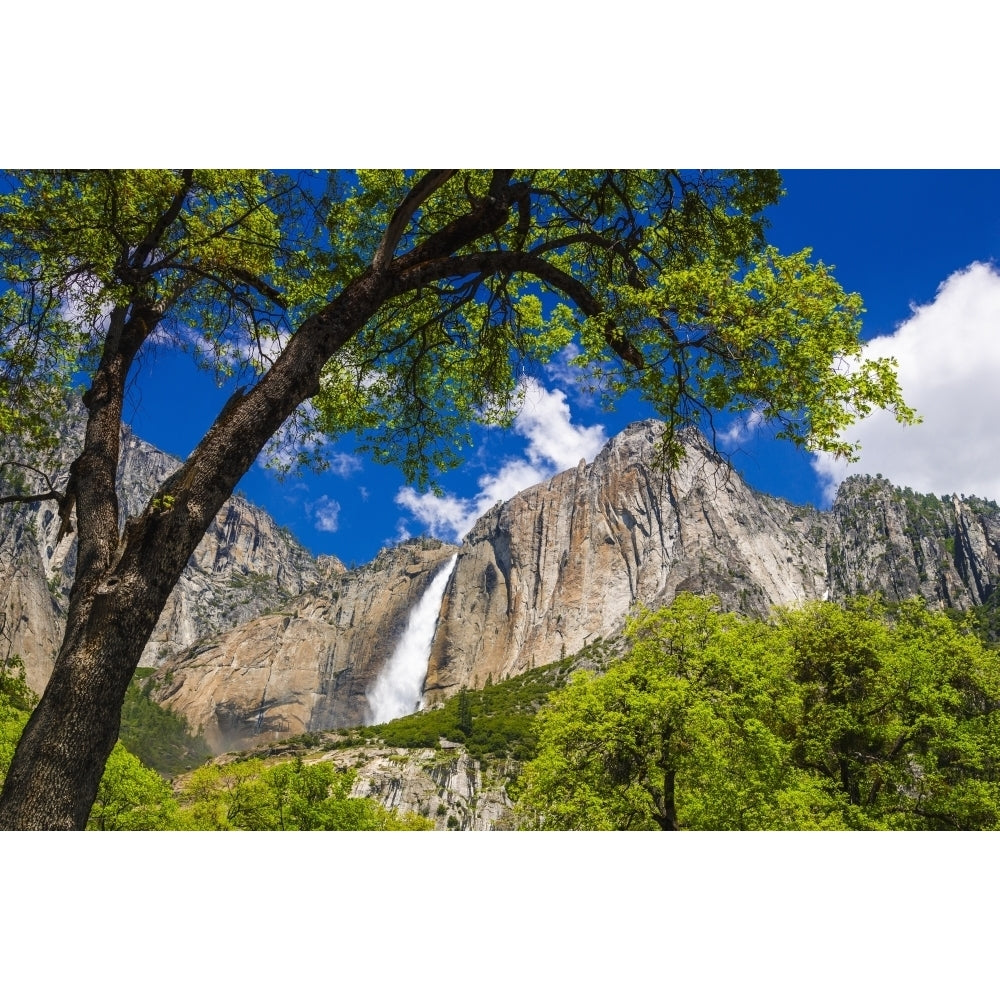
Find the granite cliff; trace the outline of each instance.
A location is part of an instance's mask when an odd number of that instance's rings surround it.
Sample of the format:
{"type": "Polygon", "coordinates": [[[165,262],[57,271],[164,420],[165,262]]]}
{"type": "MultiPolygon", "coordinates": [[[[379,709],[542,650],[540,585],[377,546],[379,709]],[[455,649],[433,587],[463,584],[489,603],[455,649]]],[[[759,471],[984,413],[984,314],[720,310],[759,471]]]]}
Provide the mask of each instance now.
{"type": "MultiPolygon", "coordinates": [[[[225,504],[191,558],[158,623],[140,665],[152,665],[173,651],[184,649],[197,640],[252,619],[345,568],[335,557],[317,560],[265,512],[236,495],[225,504]]],[[[0,506],[0,616],[4,616],[3,656],[9,650],[24,659],[30,685],[39,692],[47,681],[62,635],[64,617],[76,562],[76,535],[67,533],[58,543],[59,520],[55,502],[42,502],[20,507],[0,506]]],[[[134,435],[128,427],[123,425],[118,480],[120,523],[141,511],[159,483],[179,467],[180,462],[134,435]]],[[[62,470],[55,477],[56,486],[64,484],[71,460],[78,453],[83,413],[77,406],[71,413],[50,468],[62,470]]],[[[0,458],[20,457],[5,441],[0,458]]]]}
{"type": "Polygon", "coordinates": [[[405,630],[410,611],[427,588],[436,570],[451,557],[456,547],[426,539],[383,551],[374,561],[355,571],[332,573],[327,581],[290,601],[277,612],[267,614],[190,647],[187,651],[163,661],[152,679],[151,690],[155,700],[186,717],[193,729],[200,729],[215,752],[249,747],[268,739],[361,724],[367,720],[368,702],[366,695],[405,630]]]}
{"type": "MultiPolygon", "coordinates": [[[[494,507],[475,524],[460,547],[418,539],[380,553],[372,563],[350,572],[334,558],[315,560],[261,511],[237,497],[226,505],[190,563],[142,659],[157,666],[152,689],[157,700],[184,715],[218,752],[304,732],[363,724],[370,719],[368,694],[404,632],[411,612],[437,572],[457,553],[433,634],[423,698],[427,704],[576,652],[595,640],[614,634],[635,607],[668,604],[678,591],[715,592],[727,608],[765,615],[771,606],[881,592],[891,601],[919,594],[934,606],[967,609],[995,602],[1000,576],[1000,506],[973,498],[922,496],[878,478],[854,477],[844,482],[831,511],[798,506],[751,490],[693,431],[686,438],[687,454],[677,469],[665,470],[656,461],[660,425],[648,420],[633,424],[607,444],[591,465],[581,464],[494,507]]],[[[29,679],[38,688],[53,657],[74,556],[72,539],[55,546],[55,511],[42,503],[23,514],[0,511],[0,596],[13,646],[29,663],[29,679]]],[[[126,432],[121,471],[123,517],[137,509],[174,461],[126,432]]]]}
{"type": "Polygon", "coordinates": [[[431,701],[467,686],[478,686],[556,659],[616,630],[633,607],[668,604],[678,590],[718,593],[725,606],[765,615],[771,606],[819,598],[827,587],[825,549],[830,520],[820,513],[755,493],[715,456],[699,433],[686,434],[686,456],[677,470],[663,470],[655,459],[662,426],[652,420],[633,424],[607,444],[591,465],[582,464],[497,506],[477,522],[464,541],[454,576],[446,594],[431,656],[426,690],[431,701]]]}
{"type": "MultiPolygon", "coordinates": [[[[877,478],[855,477],[844,483],[832,512],[798,506],[754,491],[720,461],[700,435],[688,434],[686,457],[676,470],[665,471],[655,461],[660,425],[647,421],[634,424],[607,444],[591,465],[581,464],[494,507],[467,534],[446,587],[434,633],[423,697],[427,704],[552,661],[616,632],[632,609],[669,603],[678,591],[715,592],[727,608],[763,615],[773,606],[880,591],[891,601],[919,594],[934,605],[966,609],[990,600],[999,577],[1000,509],[990,502],[920,496],[877,478]]],[[[309,590],[277,616],[258,619],[163,663],[158,674],[159,699],[203,728],[215,748],[244,747],[265,737],[369,722],[367,694],[402,633],[407,614],[455,548],[424,541],[381,552],[374,563],[309,590]]]]}

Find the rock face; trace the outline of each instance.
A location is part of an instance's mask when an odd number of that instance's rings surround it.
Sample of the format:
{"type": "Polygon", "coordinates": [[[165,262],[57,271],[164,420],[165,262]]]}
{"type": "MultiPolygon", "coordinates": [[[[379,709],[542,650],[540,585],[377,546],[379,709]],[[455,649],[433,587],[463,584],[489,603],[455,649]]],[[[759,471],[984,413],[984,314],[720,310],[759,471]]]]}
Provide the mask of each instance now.
{"type": "MultiPolygon", "coordinates": [[[[425,701],[432,705],[466,687],[478,687],[576,652],[595,639],[613,634],[637,606],[660,607],[682,590],[716,593],[727,608],[763,615],[773,606],[880,591],[891,601],[919,594],[934,604],[966,608],[988,599],[999,578],[1000,509],[988,503],[918,496],[879,479],[859,477],[846,481],[832,512],[822,512],[755,493],[719,461],[699,434],[687,436],[687,455],[677,470],[661,471],[655,460],[661,425],[650,420],[633,425],[609,443],[593,463],[563,473],[493,508],[469,531],[444,594],[425,682],[425,701]]],[[[396,643],[408,613],[454,548],[442,545],[427,559],[408,545],[381,553],[371,565],[313,589],[277,616],[263,617],[163,665],[159,677],[172,676],[159,697],[204,730],[214,748],[245,747],[273,735],[367,722],[365,694],[396,643]]]]}
{"type": "MultiPolygon", "coordinates": [[[[345,568],[337,559],[317,560],[265,512],[235,495],[225,505],[200,543],[169,600],[142,657],[141,666],[149,665],[201,638],[252,619],[345,568]]],[[[76,563],[76,536],[68,534],[57,544],[59,521],[53,501],[21,507],[0,507],[0,614],[5,614],[10,650],[24,658],[29,684],[40,692],[48,679],[62,635],[65,612],[76,563]]],[[[139,513],[162,480],[179,467],[179,461],[148,444],[123,427],[118,477],[120,521],[139,513]]],[[[54,464],[64,472],[56,485],[64,485],[68,466],[79,450],[83,416],[79,407],[73,409],[54,464]]],[[[17,457],[6,441],[0,458],[17,457]]]]}
{"type": "Polygon", "coordinates": [[[467,535],[446,594],[429,664],[425,700],[432,705],[466,686],[476,687],[577,652],[593,639],[611,634],[637,606],[657,607],[669,603],[678,591],[716,594],[726,609],[764,615],[773,606],[880,593],[890,602],[920,595],[933,607],[969,608],[994,600],[1000,577],[1000,506],[989,500],[928,496],[897,488],[881,477],[855,476],[843,482],[832,511],[823,512],[757,493],[720,462],[700,435],[691,431],[685,440],[686,456],[675,471],[658,469],[655,447],[663,427],[654,420],[633,424],[606,445],[594,462],[554,477],[488,512],[467,535]]]}
{"type": "Polygon", "coordinates": [[[331,574],[329,581],[291,601],[279,612],[264,615],[163,661],[152,679],[155,699],[186,717],[193,729],[200,729],[214,752],[247,748],[266,740],[300,733],[364,724],[368,708],[367,693],[404,632],[410,610],[419,600],[437,569],[449,560],[456,548],[440,542],[423,540],[383,551],[373,562],[356,571],[331,574]]]}
{"type": "MultiPolygon", "coordinates": [[[[406,627],[407,618],[440,567],[458,552],[439,612],[424,691],[426,703],[553,661],[617,631],[635,607],[668,604],[678,591],[715,592],[726,608],[765,615],[772,606],[882,592],[890,602],[921,594],[932,606],[965,609],[995,601],[1000,574],[1000,507],[988,500],[923,496],[876,477],[853,477],[842,485],[832,512],[801,507],[752,491],[714,455],[704,439],[692,431],[680,467],[666,472],[655,462],[661,424],[645,421],[631,425],[596,457],[495,507],[476,523],[460,548],[431,540],[409,541],[350,573],[336,559],[314,560],[265,514],[237,497],[228,502],[193,557],[158,626],[142,662],[157,663],[155,697],[201,730],[217,753],[299,733],[362,724],[368,720],[368,692],[406,627]]],[[[24,655],[33,687],[51,669],[75,553],[71,539],[55,546],[55,511],[43,503],[24,516],[0,507],[0,609],[13,650],[24,655]]],[[[176,467],[175,461],[126,433],[120,473],[124,516],[140,509],[157,481],[176,467]]]]}
{"type": "Polygon", "coordinates": [[[679,468],[670,472],[657,467],[656,450],[663,428],[656,420],[633,424],[611,441],[589,467],[584,463],[493,508],[467,534],[442,609],[426,685],[429,702],[467,686],[477,687],[572,653],[617,629],[633,607],[666,605],[681,590],[716,593],[726,607],[765,615],[771,606],[821,598],[828,586],[825,550],[831,526],[829,516],[756,493],[717,460],[700,434],[686,435],[686,456],[679,468]]]}
{"type": "Polygon", "coordinates": [[[514,776],[514,770],[505,762],[486,764],[472,757],[461,748],[444,750],[424,749],[390,749],[370,747],[355,747],[331,751],[323,757],[331,760],[340,768],[355,768],[358,774],[351,795],[374,799],[386,807],[403,813],[410,812],[430,818],[438,830],[514,830],[513,806],[506,790],[507,781],[514,776]]]}
{"type": "Polygon", "coordinates": [[[63,633],[63,596],[47,574],[38,542],[38,531],[35,519],[17,517],[13,508],[0,508],[0,659],[14,654],[22,658],[26,668],[26,679],[32,690],[41,691],[48,679],[63,633]]]}
{"type": "Polygon", "coordinates": [[[919,595],[935,607],[951,607],[963,610],[988,602],[1000,581],[1000,506],[977,498],[936,497],[898,488],[882,477],[851,477],[841,485],[832,512],[833,526],[827,552],[832,596],[838,598],[879,592],[892,602],[919,595]]]}

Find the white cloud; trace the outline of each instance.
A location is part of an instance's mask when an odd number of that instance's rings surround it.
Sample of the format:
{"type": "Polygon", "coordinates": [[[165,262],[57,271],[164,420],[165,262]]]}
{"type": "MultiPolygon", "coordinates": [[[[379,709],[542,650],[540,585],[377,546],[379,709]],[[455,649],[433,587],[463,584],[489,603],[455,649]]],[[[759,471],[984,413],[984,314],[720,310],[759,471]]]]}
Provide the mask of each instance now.
{"type": "Polygon", "coordinates": [[[844,460],[825,453],[817,453],[812,456],[812,464],[821,486],[824,503],[828,506],[832,504],[836,497],[837,491],[840,484],[846,476],[864,471],[859,468],[860,463],[849,464],[844,460]]]}
{"type": "Polygon", "coordinates": [[[522,408],[514,422],[514,430],[529,439],[528,458],[535,465],[547,462],[558,471],[578,463],[581,457],[592,459],[606,441],[603,426],[577,427],[572,424],[571,413],[564,393],[559,390],[547,391],[534,379],[526,377],[523,381],[525,396],[522,408]]]}
{"type": "Polygon", "coordinates": [[[345,452],[336,452],[326,457],[329,464],[329,471],[338,476],[346,478],[358,471],[362,468],[362,462],[360,458],[353,454],[345,452]]]}
{"type": "MultiPolygon", "coordinates": [[[[480,512],[475,500],[461,499],[452,495],[437,496],[431,493],[419,494],[410,486],[404,486],[396,493],[396,503],[408,511],[424,528],[429,534],[438,537],[460,539],[473,524],[480,512]]],[[[400,526],[396,541],[409,537],[407,524],[403,522],[400,526]]],[[[488,509],[488,505],[482,509],[488,509]]]]}
{"type": "Polygon", "coordinates": [[[524,403],[513,424],[514,430],[529,441],[523,457],[507,459],[496,472],[482,476],[478,479],[479,492],[473,498],[462,498],[452,495],[419,494],[409,486],[397,492],[396,502],[403,507],[433,535],[460,540],[480,516],[497,503],[509,499],[519,492],[565,469],[573,467],[582,459],[591,461],[606,441],[603,425],[584,427],[574,425],[565,394],[559,389],[548,391],[532,378],[525,378],[522,383],[524,403]]]}
{"type": "Polygon", "coordinates": [[[754,431],[764,423],[763,411],[758,408],[753,408],[747,414],[739,419],[727,430],[718,432],[716,436],[719,442],[726,448],[732,449],[741,446],[750,439],[754,431]]]}
{"type": "Polygon", "coordinates": [[[996,403],[1000,374],[1000,273],[993,266],[977,262],[942,282],[932,303],[913,308],[913,315],[890,336],[877,338],[866,345],[865,354],[870,357],[894,356],[899,362],[898,376],[905,400],[924,418],[917,427],[900,427],[889,413],[875,412],[848,430],[849,439],[862,442],[861,459],[855,463],[836,462],[827,455],[814,455],[813,464],[829,500],[846,474],[879,472],[897,485],[928,493],[967,493],[1000,500],[1000,463],[996,458],[1000,432],[996,403]]]}
{"type": "Polygon", "coordinates": [[[341,508],[339,503],[324,494],[308,507],[310,513],[315,515],[314,525],[317,530],[332,533],[337,531],[339,526],[339,515],[341,508]]]}

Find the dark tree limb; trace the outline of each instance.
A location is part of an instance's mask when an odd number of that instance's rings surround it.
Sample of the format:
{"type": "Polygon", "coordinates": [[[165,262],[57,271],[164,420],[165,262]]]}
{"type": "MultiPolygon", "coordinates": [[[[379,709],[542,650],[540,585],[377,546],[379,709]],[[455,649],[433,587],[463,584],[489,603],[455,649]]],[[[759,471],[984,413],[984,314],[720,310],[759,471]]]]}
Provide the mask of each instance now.
{"type": "Polygon", "coordinates": [[[194,184],[193,170],[188,169],[181,172],[182,183],[180,188],[168,207],[156,220],[142,243],[138,246],[129,259],[128,265],[129,269],[136,269],[144,266],[150,255],[157,247],[169,227],[178,217],[185,201],[194,184]]]}
{"type": "Polygon", "coordinates": [[[457,173],[457,170],[430,170],[414,185],[395,211],[371,262],[371,270],[382,271],[392,259],[401,238],[414,213],[427,199],[457,173]]]}
{"type": "Polygon", "coordinates": [[[35,474],[43,479],[47,488],[42,491],[28,494],[18,493],[0,495],[0,504],[29,503],[51,500],[61,502],[64,497],[64,492],[56,488],[48,474],[34,466],[14,460],[0,462],[0,471],[8,467],[16,467],[35,474]]]}
{"type": "MultiPolygon", "coordinates": [[[[431,281],[477,274],[497,274],[518,272],[533,275],[568,296],[586,317],[595,317],[603,312],[603,306],[586,285],[550,262],[532,254],[513,251],[489,251],[423,262],[402,271],[399,280],[401,288],[408,289],[422,287],[431,281]]],[[[605,339],[611,349],[624,361],[637,370],[643,370],[647,363],[641,352],[609,321],[604,333],[605,339]]]]}

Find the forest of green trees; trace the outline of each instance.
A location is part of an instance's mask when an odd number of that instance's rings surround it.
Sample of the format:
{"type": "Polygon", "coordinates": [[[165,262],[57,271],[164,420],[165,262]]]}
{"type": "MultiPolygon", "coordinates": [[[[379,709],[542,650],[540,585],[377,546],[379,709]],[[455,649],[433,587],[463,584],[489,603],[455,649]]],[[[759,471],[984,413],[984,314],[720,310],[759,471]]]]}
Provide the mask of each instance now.
{"type": "MultiPolygon", "coordinates": [[[[329,763],[304,764],[301,758],[266,767],[260,759],[238,760],[223,764],[207,763],[184,776],[177,789],[147,763],[166,761],[174,766],[205,745],[183,732],[183,721],[152,703],[137,689],[129,692],[122,734],[141,745],[147,764],[118,740],[108,760],[87,825],[90,830],[429,830],[434,823],[415,815],[400,816],[368,799],[348,797],[355,777],[352,771],[339,772],[329,763]]],[[[23,667],[15,656],[0,669],[0,779],[2,783],[20,735],[38,698],[25,683],[23,667]]]]}
{"type": "Polygon", "coordinates": [[[639,616],[630,623],[631,652],[599,677],[577,674],[539,716],[537,756],[525,768],[519,808],[524,825],[550,829],[794,829],[996,829],[1000,817],[1000,656],[980,642],[971,619],[958,622],[913,600],[890,609],[869,598],[845,608],[831,602],[778,612],[767,622],[720,613],[711,599],[682,594],[670,608],[639,616]]]}
{"type": "MultiPolygon", "coordinates": [[[[980,640],[974,615],[960,619],[912,601],[889,608],[875,599],[776,611],[769,622],[721,612],[714,598],[680,594],[671,607],[635,616],[627,627],[627,651],[602,669],[573,669],[573,658],[475,691],[462,691],[440,708],[338,736],[341,742],[373,742],[392,747],[436,746],[441,737],[461,742],[475,757],[506,759],[517,776],[509,787],[520,829],[593,830],[987,830],[1000,826],[1000,654],[980,640]]],[[[298,756],[278,762],[252,753],[226,763],[205,763],[171,783],[147,764],[169,758],[173,772],[204,745],[177,730],[181,721],[144,700],[138,685],[122,731],[147,762],[118,742],[108,762],[87,828],[101,830],[382,830],[432,829],[430,818],[391,812],[370,799],[349,797],[355,774],[304,757],[323,740],[317,733],[290,741],[298,756]]],[[[0,779],[35,700],[15,658],[0,675],[0,779]]]]}

